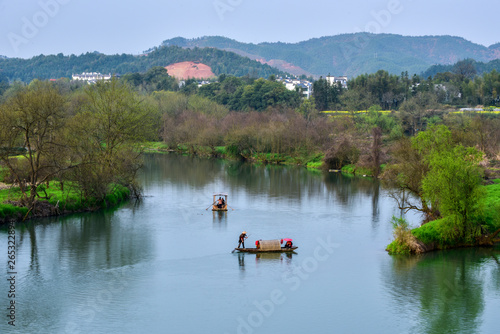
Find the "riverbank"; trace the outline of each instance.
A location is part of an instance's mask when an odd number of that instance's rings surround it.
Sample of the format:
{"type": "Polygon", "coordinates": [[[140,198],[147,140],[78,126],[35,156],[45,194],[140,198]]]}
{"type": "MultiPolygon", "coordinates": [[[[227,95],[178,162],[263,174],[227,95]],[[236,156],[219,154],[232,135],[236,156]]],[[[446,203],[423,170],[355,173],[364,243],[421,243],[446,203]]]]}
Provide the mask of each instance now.
{"type": "Polygon", "coordinates": [[[300,151],[293,155],[287,155],[278,153],[254,152],[236,152],[229,147],[223,146],[210,147],[206,146],[180,145],[174,148],[170,147],[166,144],[161,142],[150,142],[142,145],[142,149],[147,153],[165,153],[174,152],[182,154],[187,154],[205,157],[210,157],[227,159],[244,160],[255,163],[286,165],[296,165],[303,166],[307,168],[317,169],[321,169],[325,168],[323,159],[325,154],[318,152],[300,151]]]}
{"type": "Polygon", "coordinates": [[[123,186],[117,185],[113,187],[103,201],[98,201],[92,198],[88,199],[84,199],[76,188],[71,186],[68,182],[64,183],[64,188],[58,181],[52,181],[47,185],[41,185],[39,191],[44,194],[48,198],[37,201],[35,209],[30,212],[28,216],[28,208],[20,205],[21,193],[19,187],[15,187],[2,183],[0,190],[0,224],[6,224],[11,221],[19,221],[43,217],[64,215],[77,212],[94,211],[104,208],[113,207],[130,198],[131,193],[129,189],[123,186]]]}
{"type": "Polygon", "coordinates": [[[391,254],[419,254],[437,250],[467,247],[492,246],[500,242],[500,179],[495,179],[492,184],[484,186],[486,191],[486,195],[483,201],[483,209],[481,217],[476,217],[477,220],[482,222],[480,229],[481,232],[470,241],[466,242],[457,237],[456,233],[455,222],[452,217],[443,218],[429,222],[417,228],[411,229],[403,219],[399,219],[393,218],[394,230],[394,241],[389,244],[386,249],[391,254]]]}

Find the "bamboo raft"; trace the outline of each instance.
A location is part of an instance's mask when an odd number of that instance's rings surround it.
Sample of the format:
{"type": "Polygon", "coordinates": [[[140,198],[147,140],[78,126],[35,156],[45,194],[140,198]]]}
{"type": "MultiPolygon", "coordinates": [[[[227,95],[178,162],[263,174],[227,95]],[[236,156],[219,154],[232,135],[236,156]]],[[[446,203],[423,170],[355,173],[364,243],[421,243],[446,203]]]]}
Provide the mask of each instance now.
{"type": "Polygon", "coordinates": [[[290,246],[292,247],[287,246],[283,247],[281,246],[282,240],[289,241],[291,245],[292,239],[283,239],[281,240],[278,239],[274,240],[259,240],[255,242],[257,247],[253,248],[235,248],[234,250],[239,252],[254,253],[273,253],[292,252],[294,251],[299,247],[295,246],[290,246]]]}
{"type": "Polygon", "coordinates": [[[235,248],[234,250],[239,252],[254,253],[270,253],[275,252],[273,253],[292,252],[294,251],[299,247],[295,246],[290,248],[286,247],[280,247],[280,249],[276,250],[267,250],[256,248],[235,248]]]}

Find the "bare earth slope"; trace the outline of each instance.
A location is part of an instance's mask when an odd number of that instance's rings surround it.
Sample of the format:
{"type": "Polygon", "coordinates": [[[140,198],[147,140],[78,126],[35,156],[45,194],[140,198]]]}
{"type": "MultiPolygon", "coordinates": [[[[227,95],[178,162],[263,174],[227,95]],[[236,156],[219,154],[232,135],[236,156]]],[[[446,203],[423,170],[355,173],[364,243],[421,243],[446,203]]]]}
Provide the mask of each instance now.
{"type": "Polygon", "coordinates": [[[169,65],[165,67],[167,70],[169,75],[174,77],[178,79],[186,80],[190,78],[203,79],[211,78],[215,76],[210,67],[206,65],[201,63],[197,63],[190,61],[184,61],[186,62],[181,62],[169,65]]]}

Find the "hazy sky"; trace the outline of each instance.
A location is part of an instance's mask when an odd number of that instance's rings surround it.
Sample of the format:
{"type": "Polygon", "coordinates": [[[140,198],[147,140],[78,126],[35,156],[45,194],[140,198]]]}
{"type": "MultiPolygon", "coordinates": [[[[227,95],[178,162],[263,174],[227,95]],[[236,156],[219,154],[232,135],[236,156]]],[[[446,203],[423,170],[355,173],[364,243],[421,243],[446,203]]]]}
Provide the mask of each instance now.
{"type": "Polygon", "coordinates": [[[180,36],[190,38],[212,35],[226,36],[243,42],[296,42],[318,37],[357,32],[390,33],[415,36],[428,35],[448,35],[459,36],[476,43],[488,46],[500,41],[497,25],[500,4],[498,0],[312,0],[305,1],[293,0],[185,0],[181,1],[157,0],[0,0],[0,56],[28,58],[41,54],[76,54],[97,51],[107,54],[127,53],[137,54],[159,44],[167,39],[180,36]]]}

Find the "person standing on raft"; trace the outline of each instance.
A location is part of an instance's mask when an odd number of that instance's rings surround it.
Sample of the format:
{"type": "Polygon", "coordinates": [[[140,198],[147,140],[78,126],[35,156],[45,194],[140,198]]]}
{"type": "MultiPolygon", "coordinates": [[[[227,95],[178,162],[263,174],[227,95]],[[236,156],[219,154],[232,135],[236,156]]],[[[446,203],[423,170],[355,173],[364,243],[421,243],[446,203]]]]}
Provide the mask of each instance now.
{"type": "Polygon", "coordinates": [[[249,238],[248,237],[246,234],[246,231],[244,231],[240,234],[239,239],[238,249],[239,247],[240,249],[240,245],[242,245],[244,249],[245,248],[244,243],[245,239],[249,238]]]}

